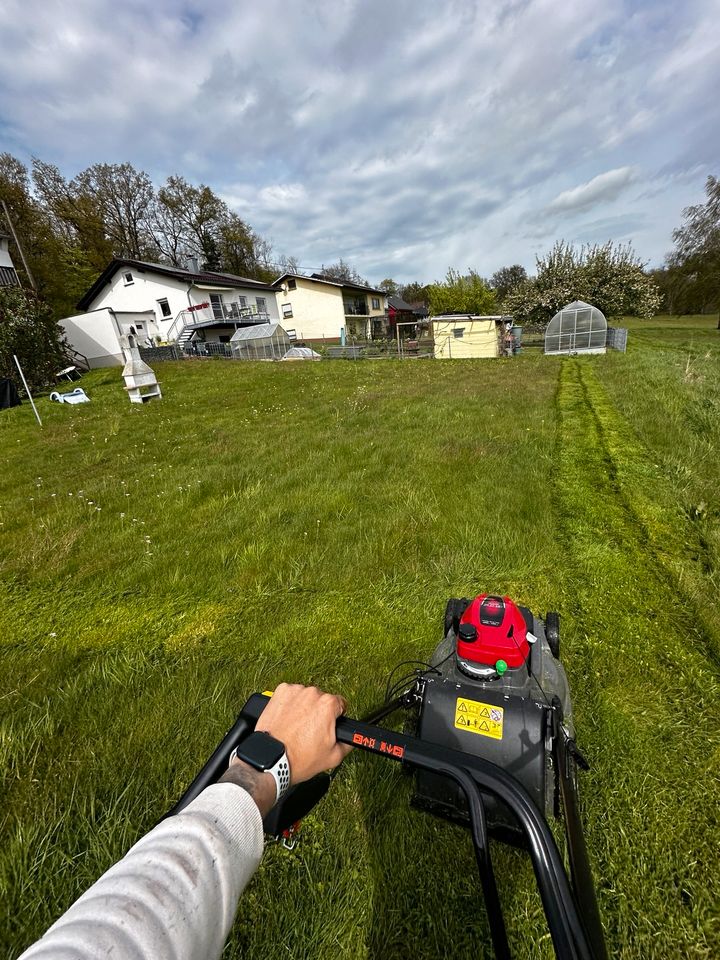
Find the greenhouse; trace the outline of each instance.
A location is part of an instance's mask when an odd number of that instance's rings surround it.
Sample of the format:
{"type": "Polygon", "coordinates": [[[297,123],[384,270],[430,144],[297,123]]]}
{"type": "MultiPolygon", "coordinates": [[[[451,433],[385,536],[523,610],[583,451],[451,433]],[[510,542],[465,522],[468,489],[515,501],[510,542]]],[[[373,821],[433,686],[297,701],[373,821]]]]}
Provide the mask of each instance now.
{"type": "Polygon", "coordinates": [[[230,342],[233,357],[237,359],[254,360],[281,360],[292,346],[291,341],[287,333],[278,322],[271,322],[240,328],[232,335],[230,342]]]}
{"type": "Polygon", "coordinates": [[[555,314],[548,325],[545,335],[545,354],[586,353],[606,353],[607,323],[605,316],[598,308],[581,301],[574,301],[555,314]]]}

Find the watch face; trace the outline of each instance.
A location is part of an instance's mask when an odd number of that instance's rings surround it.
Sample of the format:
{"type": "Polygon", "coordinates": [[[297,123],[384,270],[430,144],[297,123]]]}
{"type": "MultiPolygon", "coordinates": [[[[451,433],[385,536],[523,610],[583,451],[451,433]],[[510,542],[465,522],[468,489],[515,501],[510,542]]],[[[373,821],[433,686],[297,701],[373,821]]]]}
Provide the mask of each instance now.
{"type": "Polygon", "coordinates": [[[281,742],[264,732],[254,732],[237,747],[237,756],[242,760],[248,763],[256,769],[264,771],[273,767],[281,758],[285,752],[285,747],[281,742]]]}

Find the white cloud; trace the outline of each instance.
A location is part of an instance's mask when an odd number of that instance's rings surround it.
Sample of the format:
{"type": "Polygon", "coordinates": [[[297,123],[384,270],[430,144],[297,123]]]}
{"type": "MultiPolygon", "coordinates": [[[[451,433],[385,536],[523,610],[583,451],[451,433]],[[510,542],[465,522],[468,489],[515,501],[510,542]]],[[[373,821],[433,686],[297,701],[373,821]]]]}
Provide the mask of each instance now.
{"type": "Polygon", "coordinates": [[[594,236],[603,229],[632,237],[641,255],[658,260],[668,248],[683,206],[701,199],[703,182],[720,152],[720,58],[713,55],[712,0],[640,0],[629,12],[622,0],[558,2],[554,0],[505,0],[489,7],[473,0],[451,0],[440,6],[421,0],[344,0],[331,4],[267,0],[260,6],[221,0],[201,7],[192,0],[129,0],[120,6],[105,0],[5,0],[0,6],[0,146],[27,160],[34,154],[58,164],[69,177],[92,162],[129,160],[159,181],[172,172],[209,183],[282,252],[311,267],[343,257],[374,280],[390,274],[400,279],[441,277],[449,265],[490,273],[505,262],[532,264],[533,253],[560,237],[594,236]],[[701,170],[697,182],[684,174],[701,170]]]}
{"type": "Polygon", "coordinates": [[[632,166],[626,166],[607,171],[594,177],[587,182],[562,192],[549,204],[548,209],[553,212],[585,211],[600,203],[615,200],[625,188],[633,182],[636,177],[636,172],[632,166]]]}

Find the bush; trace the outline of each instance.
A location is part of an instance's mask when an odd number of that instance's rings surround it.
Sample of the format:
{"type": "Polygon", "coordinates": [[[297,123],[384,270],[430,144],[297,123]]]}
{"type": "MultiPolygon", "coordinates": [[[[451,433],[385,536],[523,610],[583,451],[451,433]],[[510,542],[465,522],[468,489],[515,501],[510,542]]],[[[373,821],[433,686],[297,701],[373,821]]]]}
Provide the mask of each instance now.
{"type": "Polygon", "coordinates": [[[54,383],[57,372],[68,363],[64,351],[66,344],[61,329],[52,317],[49,306],[35,294],[20,287],[0,287],[0,376],[10,378],[17,382],[18,375],[12,354],[17,355],[30,388],[35,390],[44,388],[54,383]]]}

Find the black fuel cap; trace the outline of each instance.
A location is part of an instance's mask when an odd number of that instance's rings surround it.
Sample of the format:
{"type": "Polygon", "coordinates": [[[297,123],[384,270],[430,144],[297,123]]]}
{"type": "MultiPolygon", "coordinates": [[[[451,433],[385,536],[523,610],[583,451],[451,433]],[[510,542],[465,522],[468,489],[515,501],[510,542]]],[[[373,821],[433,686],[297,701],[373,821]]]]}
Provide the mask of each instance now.
{"type": "Polygon", "coordinates": [[[478,637],[477,627],[470,623],[464,623],[459,625],[458,636],[459,640],[466,643],[471,643],[476,641],[478,637]]]}

